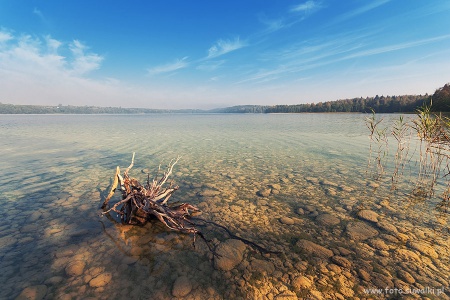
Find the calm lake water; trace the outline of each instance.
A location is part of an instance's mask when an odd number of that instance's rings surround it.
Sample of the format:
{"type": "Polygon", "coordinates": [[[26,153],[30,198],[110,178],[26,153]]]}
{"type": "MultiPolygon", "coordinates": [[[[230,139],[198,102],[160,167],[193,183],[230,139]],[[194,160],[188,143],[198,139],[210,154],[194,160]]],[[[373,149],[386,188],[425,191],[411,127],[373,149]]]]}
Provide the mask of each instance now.
{"type": "MultiPolygon", "coordinates": [[[[0,226],[0,275],[2,286],[0,298],[7,299],[31,295],[39,299],[171,299],[175,296],[187,299],[292,299],[309,297],[319,299],[346,299],[354,297],[390,298],[407,292],[418,297],[450,298],[450,258],[448,214],[438,215],[434,209],[440,198],[429,201],[412,201],[408,195],[411,184],[407,176],[399,181],[399,188],[393,192],[389,175],[377,181],[368,170],[369,138],[362,114],[292,114],[260,115],[162,114],[158,115],[0,115],[0,191],[2,222],[0,226]],[[220,268],[203,241],[199,239],[192,245],[193,237],[172,232],[154,220],[143,227],[121,225],[101,215],[100,205],[109,191],[116,165],[124,169],[130,164],[132,152],[136,152],[135,163],[129,174],[142,181],[147,179],[146,173],[154,174],[159,164],[164,166],[178,156],[183,156],[174,169],[173,178],[180,187],[169,201],[189,202],[202,210],[201,217],[224,225],[237,235],[281,254],[262,254],[248,246],[229,250],[234,253],[230,259],[231,271],[220,268]]],[[[225,244],[230,237],[215,227],[201,228],[214,245],[225,244]]],[[[385,115],[385,122],[389,123],[399,116],[385,115]]],[[[408,174],[416,172],[412,163],[408,174]]],[[[111,202],[121,199],[118,192],[111,202]]]]}

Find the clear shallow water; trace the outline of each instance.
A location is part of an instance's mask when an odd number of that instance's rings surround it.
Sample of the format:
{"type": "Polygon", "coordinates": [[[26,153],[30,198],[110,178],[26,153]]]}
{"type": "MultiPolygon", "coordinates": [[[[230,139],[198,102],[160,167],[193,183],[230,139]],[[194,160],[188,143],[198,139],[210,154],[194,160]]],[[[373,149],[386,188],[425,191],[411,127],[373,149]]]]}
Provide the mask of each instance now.
{"type": "MultiPolygon", "coordinates": [[[[45,292],[46,298],[84,299],[88,297],[101,298],[170,299],[176,293],[174,283],[181,277],[185,282],[186,298],[203,299],[302,297],[308,295],[329,298],[368,296],[364,288],[406,287],[415,288],[448,288],[450,271],[448,237],[439,234],[448,223],[447,219],[437,222],[433,209],[424,203],[405,206],[405,199],[391,192],[388,178],[375,184],[367,176],[368,139],[363,114],[287,114],[276,115],[68,115],[0,116],[1,159],[0,194],[3,221],[0,227],[0,265],[4,299],[15,299],[24,289],[45,292]],[[160,163],[164,165],[177,156],[183,156],[174,169],[174,178],[180,187],[171,200],[193,203],[203,211],[202,217],[225,225],[241,236],[285,254],[264,256],[247,248],[242,261],[231,271],[216,270],[205,245],[200,241],[192,248],[192,237],[170,232],[156,222],[140,227],[121,226],[99,215],[99,207],[107,192],[117,165],[123,168],[129,165],[132,152],[137,152],[131,175],[142,180],[146,179],[143,169],[155,170],[160,163]],[[333,252],[322,257],[304,247],[304,239],[333,252]],[[377,222],[362,220],[357,214],[363,208],[379,214],[377,222]],[[356,233],[352,224],[367,226],[372,233],[362,237],[356,233]],[[267,197],[259,196],[263,190],[270,190],[267,197]]],[[[227,238],[208,227],[204,232],[218,244],[227,238]]],[[[385,116],[388,120],[397,116],[385,116]]]]}

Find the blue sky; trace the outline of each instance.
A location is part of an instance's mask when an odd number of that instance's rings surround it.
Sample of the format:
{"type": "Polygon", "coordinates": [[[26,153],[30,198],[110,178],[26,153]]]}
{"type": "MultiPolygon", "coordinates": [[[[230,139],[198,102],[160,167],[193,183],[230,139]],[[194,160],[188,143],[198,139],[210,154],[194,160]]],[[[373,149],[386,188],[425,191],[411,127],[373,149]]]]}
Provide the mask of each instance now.
{"type": "Polygon", "coordinates": [[[211,108],[245,104],[298,104],[365,96],[432,93],[450,80],[450,2],[438,0],[421,1],[401,0],[346,0],[270,1],[266,0],[216,1],[157,0],[153,1],[58,1],[54,0],[26,1],[1,0],[0,5],[0,103],[86,105],[162,108],[211,108]]]}

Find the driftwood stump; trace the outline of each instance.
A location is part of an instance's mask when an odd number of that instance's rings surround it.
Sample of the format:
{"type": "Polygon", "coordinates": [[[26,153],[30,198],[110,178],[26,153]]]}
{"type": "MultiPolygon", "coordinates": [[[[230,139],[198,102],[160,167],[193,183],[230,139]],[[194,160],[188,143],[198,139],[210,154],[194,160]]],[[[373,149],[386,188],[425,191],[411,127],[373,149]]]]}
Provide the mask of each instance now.
{"type": "Polygon", "coordinates": [[[194,206],[187,203],[183,203],[175,205],[170,205],[168,201],[174,192],[179,188],[172,180],[168,182],[169,177],[172,173],[173,168],[181,157],[171,161],[159,179],[158,176],[162,167],[158,167],[158,173],[151,181],[148,173],[146,182],[143,186],[137,179],[129,176],[129,172],[134,164],[135,153],[133,153],[131,164],[126,169],[121,176],[119,167],[116,168],[114,179],[110,192],[104,201],[101,207],[104,211],[102,215],[108,214],[115,211],[120,217],[123,224],[139,225],[143,225],[153,216],[163,223],[169,229],[183,233],[193,234],[195,244],[195,237],[198,235],[204,240],[210,250],[215,254],[210,242],[198,228],[211,225],[220,230],[225,232],[231,238],[240,240],[254,249],[262,253],[280,253],[275,251],[270,251],[259,245],[253,242],[237,236],[227,228],[215,222],[192,216],[192,212],[200,211],[194,206]],[[108,208],[108,204],[118,187],[122,193],[122,200],[115,203],[112,207],[108,208]]]}
{"type": "Polygon", "coordinates": [[[135,153],[133,153],[132,161],[129,167],[124,172],[122,176],[120,173],[120,168],[117,167],[112,187],[110,192],[103,203],[102,208],[105,209],[118,186],[122,192],[122,200],[113,205],[110,209],[104,210],[103,215],[114,211],[120,215],[122,223],[127,224],[142,225],[146,223],[150,216],[154,216],[170,229],[181,232],[197,234],[198,232],[193,223],[186,218],[191,215],[190,211],[199,211],[193,205],[185,203],[173,206],[168,205],[168,201],[171,196],[179,187],[171,182],[165,187],[175,165],[178,162],[179,158],[170,162],[167,169],[158,180],[158,173],[151,181],[149,174],[146,183],[144,186],[136,179],[129,176],[129,171],[133,167],[135,153]]]}

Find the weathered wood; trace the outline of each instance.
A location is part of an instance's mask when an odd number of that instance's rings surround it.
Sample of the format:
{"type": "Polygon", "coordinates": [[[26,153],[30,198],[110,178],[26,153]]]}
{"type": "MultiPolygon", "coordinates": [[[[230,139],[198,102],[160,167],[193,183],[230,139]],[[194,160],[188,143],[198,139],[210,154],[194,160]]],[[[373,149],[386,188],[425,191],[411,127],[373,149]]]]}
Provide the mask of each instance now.
{"type": "Polygon", "coordinates": [[[169,205],[168,200],[179,187],[171,181],[168,187],[165,186],[169,177],[172,173],[173,168],[180,158],[171,161],[160,179],[158,179],[158,173],[151,181],[149,174],[145,185],[140,184],[138,180],[129,176],[129,171],[133,168],[135,153],[133,154],[131,163],[121,176],[119,167],[116,168],[114,179],[110,192],[102,205],[103,215],[109,216],[112,211],[119,214],[122,224],[143,225],[153,216],[170,229],[179,232],[193,234],[195,244],[195,237],[198,235],[204,240],[210,250],[215,253],[210,241],[206,239],[203,233],[196,228],[203,227],[207,224],[215,226],[217,228],[224,230],[229,237],[240,240],[249,246],[263,253],[280,253],[275,251],[271,251],[250,241],[235,235],[226,227],[211,221],[208,221],[201,218],[193,218],[191,213],[200,211],[194,206],[187,203],[183,203],[176,205],[169,205]],[[119,185],[123,198],[108,209],[107,208],[109,202],[116,190],[119,185]]]}
{"type": "Polygon", "coordinates": [[[108,203],[114,194],[118,184],[119,180],[120,170],[119,166],[117,166],[115,176],[114,174],[114,179],[113,184],[110,191],[108,195],[104,201],[102,205],[102,209],[105,208],[108,203]]]}
{"type": "Polygon", "coordinates": [[[133,153],[131,164],[126,169],[121,176],[119,167],[117,167],[110,193],[101,207],[105,210],[102,215],[108,214],[113,211],[120,215],[122,223],[127,224],[143,224],[148,221],[150,216],[154,216],[170,229],[186,233],[196,234],[198,231],[194,225],[186,219],[192,214],[190,213],[199,210],[191,204],[184,203],[176,206],[169,206],[168,201],[171,196],[178,188],[173,182],[168,183],[168,180],[172,172],[174,165],[178,162],[179,158],[170,162],[166,171],[164,172],[162,177],[158,180],[157,175],[151,182],[149,176],[146,185],[140,184],[138,180],[128,175],[134,164],[135,153],[133,153]],[[116,203],[111,208],[106,209],[109,201],[116,190],[119,184],[122,194],[122,200],[116,203]],[[166,187],[166,183],[170,185],[166,187]]]}

